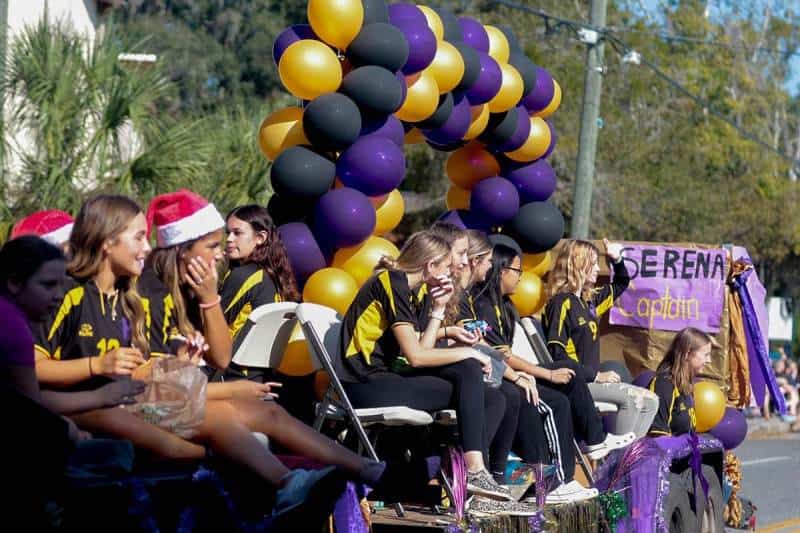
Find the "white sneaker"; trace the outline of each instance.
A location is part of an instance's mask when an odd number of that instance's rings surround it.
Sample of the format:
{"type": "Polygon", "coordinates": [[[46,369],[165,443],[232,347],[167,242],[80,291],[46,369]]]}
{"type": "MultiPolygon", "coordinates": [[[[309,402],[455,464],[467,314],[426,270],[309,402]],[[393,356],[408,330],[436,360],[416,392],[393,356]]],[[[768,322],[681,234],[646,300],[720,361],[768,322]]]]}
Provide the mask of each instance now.
{"type": "Polygon", "coordinates": [[[551,505],[557,504],[572,503],[597,497],[599,493],[597,489],[587,489],[574,480],[566,484],[560,486],[549,493],[546,498],[546,504],[551,505]]]}
{"type": "Polygon", "coordinates": [[[618,449],[625,448],[636,440],[636,435],[632,432],[618,435],[609,432],[603,442],[595,445],[586,445],[582,446],[582,450],[591,460],[598,460],[603,458],[613,450],[618,449]]]}

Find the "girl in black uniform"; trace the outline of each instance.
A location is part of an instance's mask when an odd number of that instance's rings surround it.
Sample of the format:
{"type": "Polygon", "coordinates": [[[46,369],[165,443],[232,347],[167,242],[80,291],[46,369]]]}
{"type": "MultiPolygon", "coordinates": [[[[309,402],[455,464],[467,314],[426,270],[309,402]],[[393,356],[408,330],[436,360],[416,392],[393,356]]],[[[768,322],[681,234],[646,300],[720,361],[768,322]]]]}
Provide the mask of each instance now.
{"type": "MultiPolygon", "coordinates": [[[[148,208],[148,215],[158,236],[157,247],[150,256],[141,289],[149,297],[152,316],[151,343],[156,351],[172,351],[171,344],[176,337],[187,339],[196,346],[207,343],[206,360],[217,369],[225,370],[231,358],[231,339],[217,290],[217,263],[222,257],[220,246],[222,235],[223,219],[212,205],[193,193],[180,191],[155,197],[148,208]],[[194,203],[199,208],[192,214],[174,222],[169,217],[187,203],[194,203]]],[[[383,473],[384,465],[358,455],[321,434],[291,416],[273,401],[265,401],[273,398],[272,383],[257,383],[247,379],[209,383],[207,389],[208,398],[230,407],[236,420],[254,432],[263,433],[291,451],[327,464],[338,465],[356,474],[373,487],[383,473]]]]}
{"type": "Polygon", "coordinates": [[[679,435],[694,431],[696,422],[692,392],[692,387],[695,376],[710,360],[711,349],[714,342],[710,336],[697,329],[689,327],[679,332],[673,340],[666,354],[658,367],[656,375],[649,384],[649,389],[659,397],[659,408],[648,433],[650,436],[679,435]]]}

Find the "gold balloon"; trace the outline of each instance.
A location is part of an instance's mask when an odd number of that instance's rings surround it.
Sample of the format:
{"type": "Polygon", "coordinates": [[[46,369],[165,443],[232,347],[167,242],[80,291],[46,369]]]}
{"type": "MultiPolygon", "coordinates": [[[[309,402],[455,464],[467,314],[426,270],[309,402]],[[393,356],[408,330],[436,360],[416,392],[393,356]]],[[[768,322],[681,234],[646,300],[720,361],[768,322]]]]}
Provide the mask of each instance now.
{"type": "Polygon", "coordinates": [[[437,40],[438,41],[442,41],[444,37],[444,28],[440,17],[434,10],[427,6],[419,5],[418,7],[425,16],[428,26],[434,34],[437,40]]]}
{"type": "Polygon", "coordinates": [[[422,133],[418,128],[413,128],[406,133],[404,137],[404,144],[412,145],[424,143],[426,139],[422,133]]]}
{"type": "Polygon", "coordinates": [[[553,97],[550,102],[545,109],[533,114],[533,116],[543,118],[541,119],[547,118],[553,114],[559,108],[562,98],[562,91],[559,84],[554,80],[554,93],[553,97]]]}
{"type": "Polygon", "coordinates": [[[524,88],[524,82],[519,72],[512,66],[506,63],[499,63],[502,74],[502,82],[501,87],[497,94],[488,102],[490,112],[497,113],[505,112],[514,107],[518,104],[522,96],[524,88]]]}
{"type": "Polygon", "coordinates": [[[437,109],[439,102],[439,88],[433,75],[429,70],[425,70],[417,75],[407,78],[408,86],[406,100],[395,114],[398,119],[408,122],[419,122],[431,116],[437,109]]]}
{"type": "Polygon", "coordinates": [[[309,0],[307,12],[309,22],[316,35],[325,42],[341,50],[345,50],[358,34],[362,26],[364,15],[363,5],[360,0],[309,0]]]}
{"type": "Polygon", "coordinates": [[[695,383],[693,390],[694,402],[694,407],[696,419],[696,428],[697,432],[707,432],[719,423],[724,416],[726,407],[726,401],[725,396],[721,389],[714,383],[704,381],[695,383]]]}
{"type": "Polygon", "coordinates": [[[456,48],[450,43],[446,41],[439,41],[433,61],[428,69],[436,80],[440,95],[449,92],[456,88],[461,81],[464,73],[465,65],[463,58],[456,48]]]}
{"type": "Polygon", "coordinates": [[[313,364],[307,342],[303,334],[299,323],[297,323],[292,331],[282,359],[278,369],[281,373],[291,376],[303,376],[308,375],[314,372],[313,364]]]}
{"type": "Polygon", "coordinates": [[[488,54],[500,64],[507,63],[510,56],[510,48],[508,40],[501,30],[492,25],[483,25],[489,37],[489,50],[488,54]]]}
{"type": "Polygon", "coordinates": [[[342,81],[342,71],[341,64],[334,51],[322,42],[316,40],[306,39],[291,44],[280,58],[279,67],[280,79],[289,92],[300,99],[311,100],[324,93],[337,91],[342,81]]]}
{"type": "Polygon", "coordinates": [[[471,120],[469,128],[463,139],[466,140],[471,140],[479,136],[486,129],[490,115],[488,104],[477,105],[470,108],[471,116],[471,120]]]}
{"type": "Polygon", "coordinates": [[[523,254],[522,261],[522,269],[525,271],[530,271],[540,277],[549,271],[553,264],[553,256],[552,251],[548,250],[548,251],[536,254],[523,254]]]}
{"type": "Polygon", "coordinates": [[[317,271],[308,278],[303,290],[303,301],[310,302],[329,307],[344,315],[358,292],[358,285],[352,276],[340,268],[324,268],[317,271]]]}
{"type": "Polygon", "coordinates": [[[267,159],[274,160],[284,149],[301,144],[310,144],[304,133],[302,125],[302,118],[303,110],[298,107],[288,107],[274,112],[260,124],[258,140],[260,149],[267,159]]]}
{"type": "Polygon", "coordinates": [[[537,275],[530,271],[526,271],[521,274],[519,282],[514,292],[509,296],[521,317],[530,316],[538,312],[544,304],[543,289],[543,285],[541,280],[537,275]]]}
{"type": "Polygon", "coordinates": [[[485,150],[479,142],[473,141],[451,153],[446,164],[446,173],[452,183],[460,188],[470,190],[481,180],[487,177],[499,175],[500,169],[499,164],[492,154],[485,150]]]}
{"type": "Polygon", "coordinates": [[[381,235],[389,232],[395,229],[402,219],[404,212],[404,200],[399,190],[395,189],[387,196],[385,200],[376,207],[376,226],[372,235],[381,235]]]}
{"type": "Polygon", "coordinates": [[[531,129],[528,137],[522,147],[512,152],[506,152],[505,155],[512,160],[519,162],[527,162],[535,160],[541,157],[547,150],[551,141],[551,135],[550,130],[547,124],[542,118],[536,117],[531,117],[531,129]]]}
{"type": "Polygon", "coordinates": [[[350,274],[359,286],[363,285],[372,274],[381,257],[386,256],[396,259],[399,255],[399,249],[388,240],[375,236],[369,236],[366,241],[358,245],[339,249],[335,254],[332,265],[350,274]]]}
{"type": "Polygon", "coordinates": [[[465,209],[469,209],[471,191],[463,189],[455,185],[451,184],[446,195],[446,205],[448,210],[465,209]]]}

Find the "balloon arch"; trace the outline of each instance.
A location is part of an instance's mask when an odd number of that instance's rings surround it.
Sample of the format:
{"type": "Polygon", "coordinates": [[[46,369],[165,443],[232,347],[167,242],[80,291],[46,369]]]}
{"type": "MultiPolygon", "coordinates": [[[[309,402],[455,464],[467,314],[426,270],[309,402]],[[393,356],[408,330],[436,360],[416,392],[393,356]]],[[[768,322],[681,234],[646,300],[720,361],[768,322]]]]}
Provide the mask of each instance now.
{"type": "Polygon", "coordinates": [[[553,264],[550,250],[563,235],[564,221],[560,212],[547,201],[556,187],[555,173],[546,160],[556,144],[556,133],[547,118],[561,105],[561,89],[546,70],[535,65],[523,52],[510,29],[484,25],[471,17],[457,17],[449,11],[406,3],[385,4],[383,0],[308,0],[308,25],[293,25],[276,38],[272,52],[283,86],[304,103],[304,107],[288,107],[270,114],[259,127],[259,145],[264,155],[272,161],[271,182],[275,193],[267,207],[277,224],[305,300],[327,305],[343,313],[382,255],[398,256],[397,247],[380,236],[394,229],[403,217],[404,203],[398,189],[405,175],[404,145],[425,142],[435,150],[451,152],[445,168],[451,184],[443,219],[463,227],[508,234],[519,243],[524,253],[522,280],[513,299],[523,316],[537,311],[543,304],[540,276],[553,264]]]}

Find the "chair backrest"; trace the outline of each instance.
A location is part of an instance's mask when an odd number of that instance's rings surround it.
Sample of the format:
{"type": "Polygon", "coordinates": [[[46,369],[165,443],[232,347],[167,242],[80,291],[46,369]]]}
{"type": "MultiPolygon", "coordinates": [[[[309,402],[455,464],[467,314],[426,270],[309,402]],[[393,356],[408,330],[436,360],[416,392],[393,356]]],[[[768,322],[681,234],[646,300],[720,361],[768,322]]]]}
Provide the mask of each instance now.
{"type": "Polygon", "coordinates": [[[543,363],[551,363],[553,360],[541,331],[537,325],[531,317],[522,317],[521,322],[522,326],[536,354],[539,361],[543,363]]]}
{"type": "Polygon", "coordinates": [[[532,364],[536,365],[540,364],[539,359],[524,329],[520,323],[516,323],[514,329],[513,340],[511,349],[513,354],[523,359],[532,364]]]}
{"type": "Polygon", "coordinates": [[[302,303],[297,306],[295,313],[302,327],[312,355],[327,372],[332,373],[333,362],[338,356],[340,348],[340,338],[342,325],[341,318],[334,309],[317,304],[309,303],[302,303]]]}
{"type": "Polygon", "coordinates": [[[260,368],[277,368],[280,364],[290,338],[298,322],[295,313],[298,304],[294,302],[282,302],[263,305],[253,310],[248,317],[251,326],[244,339],[231,360],[237,364],[244,366],[260,368]]]}

